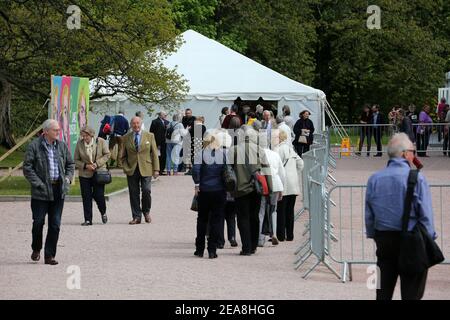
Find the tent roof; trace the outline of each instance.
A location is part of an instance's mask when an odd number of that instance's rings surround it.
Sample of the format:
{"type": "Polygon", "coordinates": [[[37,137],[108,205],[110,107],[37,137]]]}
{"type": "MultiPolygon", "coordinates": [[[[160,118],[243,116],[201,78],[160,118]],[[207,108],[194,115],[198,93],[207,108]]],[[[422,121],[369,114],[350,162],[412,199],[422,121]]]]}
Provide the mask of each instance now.
{"type": "Polygon", "coordinates": [[[233,100],[239,97],[244,100],[257,100],[260,96],[265,100],[279,100],[283,97],[287,100],[320,100],[325,99],[325,94],[321,91],[292,80],[262,65],[227,47],[192,30],[189,30],[181,34],[184,42],[178,50],[167,58],[164,63],[168,68],[176,68],[178,73],[184,76],[190,88],[188,95],[190,98],[195,97],[199,99],[210,99],[233,100]]]}

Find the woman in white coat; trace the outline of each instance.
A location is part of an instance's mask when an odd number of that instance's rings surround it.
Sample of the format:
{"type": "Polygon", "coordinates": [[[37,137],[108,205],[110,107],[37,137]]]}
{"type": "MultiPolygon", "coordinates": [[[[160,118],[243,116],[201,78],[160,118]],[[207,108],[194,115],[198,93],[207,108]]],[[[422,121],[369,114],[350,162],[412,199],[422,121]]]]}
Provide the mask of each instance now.
{"type": "Polygon", "coordinates": [[[272,226],[272,234],[270,234],[273,245],[277,245],[278,242],[276,234],[277,228],[277,204],[282,197],[283,190],[286,183],[286,174],[281,159],[277,152],[273,151],[266,147],[264,150],[266,159],[262,160],[266,162],[269,166],[262,168],[262,175],[271,176],[271,194],[267,197],[262,197],[261,205],[259,214],[260,224],[260,233],[259,246],[264,246],[265,239],[265,235],[262,235],[264,218],[266,211],[266,207],[270,207],[271,213],[270,211],[272,226]]]}
{"type": "Polygon", "coordinates": [[[279,241],[293,241],[294,237],[294,209],[297,195],[300,195],[300,180],[301,172],[303,169],[304,164],[302,160],[295,151],[285,131],[280,130],[279,135],[279,144],[274,149],[279,155],[286,173],[286,181],[284,188],[282,200],[277,204],[277,228],[276,233],[279,241]]]}

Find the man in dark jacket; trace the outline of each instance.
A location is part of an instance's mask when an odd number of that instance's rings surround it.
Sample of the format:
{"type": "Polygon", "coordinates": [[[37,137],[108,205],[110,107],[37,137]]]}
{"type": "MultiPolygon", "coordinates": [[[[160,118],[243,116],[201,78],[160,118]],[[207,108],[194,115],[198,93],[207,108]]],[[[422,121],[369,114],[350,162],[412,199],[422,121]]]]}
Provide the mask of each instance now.
{"type": "Polygon", "coordinates": [[[182,123],[185,129],[188,129],[194,125],[194,121],[196,120],[196,117],[192,115],[192,110],[189,108],[188,107],[185,111],[185,116],[183,116],[182,121],[182,123]]]}
{"type": "Polygon", "coordinates": [[[111,121],[112,123],[112,131],[110,140],[109,144],[109,148],[112,154],[113,149],[116,143],[118,145],[117,160],[117,166],[122,167],[121,159],[120,156],[123,152],[124,146],[123,142],[123,138],[129,130],[129,124],[128,120],[124,117],[124,112],[121,108],[116,116],[115,115],[111,121]]]}
{"type": "Polygon", "coordinates": [[[43,229],[46,214],[48,213],[48,231],[45,246],[45,264],[54,265],[59,263],[55,260],[58,237],[60,229],[61,219],[65,195],[68,194],[70,184],[74,174],[75,165],[67,146],[64,142],[58,140],[60,129],[58,121],[49,119],[44,122],[43,127],[43,134],[38,138],[31,142],[27,149],[23,166],[23,171],[24,175],[31,185],[31,205],[33,217],[32,240],[32,251],[31,259],[34,261],[39,261],[42,247],[43,229]]]}
{"type": "MultiPolygon", "coordinates": [[[[161,168],[161,172],[166,166],[166,131],[169,124],[169,121],[166,120],[167,114],[164,110],[158,113],[158,118],[154,119],[151,124],[149,131],[154,134],[157,147],[158,151],[159,163],[159,167],[161,168]]],[[[164,175],[163,173],[160,174],[164,175]]]]}

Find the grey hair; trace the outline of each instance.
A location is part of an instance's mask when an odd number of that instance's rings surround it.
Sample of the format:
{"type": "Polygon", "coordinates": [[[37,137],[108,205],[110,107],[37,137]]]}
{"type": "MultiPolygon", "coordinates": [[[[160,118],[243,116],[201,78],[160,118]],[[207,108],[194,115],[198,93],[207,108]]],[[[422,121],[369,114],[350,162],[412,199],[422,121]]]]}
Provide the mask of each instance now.
{"type": "Polygon", "coordinates": [[[172,121],[181,122],[182,118],[182,115],[178,113],[174,114],[172,118],[174,120],[172,121]]]}
{"type": "Polygon", "coordinates": [[[130,125],[131,123],[134,119],[138,119],[140,122],[141,124],[142,122],[142,118],[141,118],[138,116],[133,116],[130,121],[130,125]]]}
{"type": "Polygon", "coordinates": [[[400,157],[402,153],[412,146],[412,143],[408,136],[404,133],[396,133],[390,140],[388,144],[387,151],[389,157],[392,158],[400,157]]]}
{"type": "Polygon", "coordinates": [[[57,121],[53,119],[48,119],[46,120],[45,120],[42,126],[43,126],[43,130],[46,131],[50,130],[52,126],[53,125],[55,124],[59,126],[59,125],[58,121],[57,121]]]}
{"type": "Polygon", "coordinates": [[[276,123],[279,124],[283,122],[284,122],[284,118],[282,114],[278,114],[276,118],[276,123]]]}
{"type": "Polygon", "coordinates": [[[238,133],[239,141],[242,142],[249,141],[249,142],[257,144],[258,142],[258,133],[252,126],[246,125],[242,125],[238,131],[238,133]]]}

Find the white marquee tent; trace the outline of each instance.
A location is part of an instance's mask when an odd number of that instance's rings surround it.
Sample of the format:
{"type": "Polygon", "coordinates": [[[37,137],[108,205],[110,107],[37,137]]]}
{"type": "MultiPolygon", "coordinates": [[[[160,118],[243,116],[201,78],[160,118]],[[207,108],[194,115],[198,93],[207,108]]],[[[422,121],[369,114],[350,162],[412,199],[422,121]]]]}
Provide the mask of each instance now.
{"type": "MultiPolygon", "coordinates": [[[[184,42],[177,51],[167,58],[165,62],[166,67],[174,68],[188,80],[189,92],[179,109],[191,108],[194,115],[201,115],[205,117],[206,126],[210,128],[219,126],[219,118],[221,109],[225,106],[231,106],[238,96],[243,100],[257,100],[261,98],[267,101],[276,101],[280,110],[285,105],[290,106],[293,118],[297,118],[300,111],[307,109],[311,112],[311,119],[319,131],[324,125],[325,94],[321,91],[292,80],[256,62],[233,50],[192,30],[188,30],[182,34],[184,42]]],[[[89,123],[96,128],[105,114],[113,114],[118,111],[118,107],[124,107],[126,117],[130,118],[138,110],[145,111],[144,107],[136,104],[122,95],[97,101],[92,101],[91,104],[96,114],[90,113],[89,123]]],[[[147,116],[144,120],[145,125],[148,130],[151,119],[147,116]]]]}

